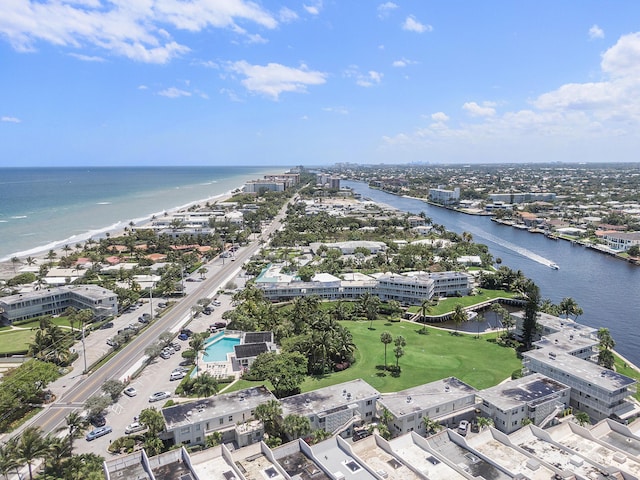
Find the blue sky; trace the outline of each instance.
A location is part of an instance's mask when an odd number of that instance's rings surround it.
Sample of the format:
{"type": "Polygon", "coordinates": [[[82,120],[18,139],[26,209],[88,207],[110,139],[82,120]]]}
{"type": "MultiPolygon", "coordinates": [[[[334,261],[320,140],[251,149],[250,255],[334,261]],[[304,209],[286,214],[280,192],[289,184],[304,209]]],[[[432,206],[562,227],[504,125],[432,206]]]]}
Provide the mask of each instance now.
{"type": "Polygon", "coordinates": [[[640,142],[640,2],[632,0],[424,1],[309,0],[305,1],[182,0],[2,0],[0,12],[0,165],[319,165],[339,162],[390,163],[596,162],[637,161],[640,142]]]}

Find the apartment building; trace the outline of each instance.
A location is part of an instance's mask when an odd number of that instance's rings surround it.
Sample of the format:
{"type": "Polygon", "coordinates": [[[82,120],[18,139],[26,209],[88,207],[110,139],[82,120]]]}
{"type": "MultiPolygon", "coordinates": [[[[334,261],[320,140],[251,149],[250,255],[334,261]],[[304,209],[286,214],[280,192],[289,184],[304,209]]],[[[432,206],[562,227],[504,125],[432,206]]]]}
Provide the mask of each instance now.
{"type": "Polygon", "coordinates": [[[376,401],[381,394],[365,381],[358,379],[347,382],[284,398],[280,400],[283,418],[291,414],[303,416],[309,418],[312,430],[322,429],[333,434],[344,432],[348,435],[352,434],[351,426],[371,422],[376,414],[376,401]]]}
{"type": "Polygon", "coordinates": [[[235,442],[239,447],[262,441],[264,432],[262,423],[253,419],[255,408],[259,405],[276,399],[270,391],[264,386],[259,386],[230,393],[217,395],[168,407],[161,410],[167,430],[163,433],[163,439],[170,440],[179,445],[205,444],[206,436],[216,432],[220,432],[224,443],[235,442]]]}
{"type": "Polygon", "coordinates": [[[118,314],[118,298],[115,293],[107,289],[93,285],[83,285],[81,286],[63,286],[8,296],[0,298],[0,321],[5,324],[10,324],[16,321],[47,315],[57,315],[62,313],[69,307],[73,307],[79,310],[89,309],[93,311],[95,320],[118,314]]]}
{"type": "Polygon", "coordinates": [[[476,406],[476,389],[454,377],[443,379],[394,393],[382,394],[378,402],[380,412],[384,407],[391,413],[392,419],[388,424],[391,434],[395,436],[414,431],[424,436],[427,433],[424,422],[425,417],[444,425],[456,425],[460,419],[474,410],[476,406]]]}
{"type": "Polygon", "coordinates": [[[538,373],[571,387],[570,405],[576,409],[588,413],[591,418],[597,421],[606,418],[616,418],[624,420],[639,413],[637,404],[627,398],[636,392],[636,380],[598,365],[593,362],[551,348],[533,349],[523,354],[523,374],[538,373]]]}
{"type": "Polygon", "coordinates": [[[453,190],[449,190],[445,189],[441,186],[438,186],[438,188],[430,188],[428,193],[430,201],[440,204],[445,205],[453,205],[458,203],[460,198],[460,188],[456,188],[453,190]]]}
{"type": "Polygon", "coordinates": [[[496,428],[504,433],[509,434],[521,428],[526,419],[537,426],[542,427],[559,413],[569,406],[570,396],[570,390],[568,386],[539,374],[533,374],[517,379],[511,380],[481,391],[477,393],[482,401],[479,405],[483,417],[492,419],[496,428]]]}

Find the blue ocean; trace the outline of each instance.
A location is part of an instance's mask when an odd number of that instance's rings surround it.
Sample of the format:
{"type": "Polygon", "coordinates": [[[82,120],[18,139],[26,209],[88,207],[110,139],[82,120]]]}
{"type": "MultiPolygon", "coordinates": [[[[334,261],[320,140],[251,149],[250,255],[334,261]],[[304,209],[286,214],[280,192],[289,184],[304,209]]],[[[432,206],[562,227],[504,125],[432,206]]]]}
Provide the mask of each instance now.
{"type": "Polygon", "coordinates": [[[200,167],[113,167],[15,168],[0,168],[0,261],[5,261],[14,256],[34,255],[66,244],[73,246],[91,237],[97,238],[109,231],[123,228],[131,222],[139,223],[153,216],[200,201],[213,201],[250,180],[259,178],[268,173],[283,173],[287,167],[200,167]]]}

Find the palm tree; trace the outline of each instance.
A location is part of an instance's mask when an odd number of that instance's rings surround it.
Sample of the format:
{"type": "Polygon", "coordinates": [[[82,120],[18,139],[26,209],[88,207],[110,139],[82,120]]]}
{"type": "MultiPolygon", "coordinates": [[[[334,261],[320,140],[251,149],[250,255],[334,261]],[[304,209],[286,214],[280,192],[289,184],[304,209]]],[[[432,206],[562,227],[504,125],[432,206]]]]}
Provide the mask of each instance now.
{"type": "Polygon", "coordinates": [[[154,408],[147,408],[142,410],[139,416],[139,422],[145,425],[148,429],[147,433],[149,436],[156,437],[158,433],[165,429],[165,425],[164,418],[160,412],[154,408]]]}
{"type": "Polygon", "coordinates": [[[290,414],[285,417],[282,424],[282,429],[285,434],[290,438],[294,440],[311,432],[311,427],[309,418],[305,416],[290,414]]]}
{"type": "Polygon", "coordinates": [[[426,319],[427,315],[431,309],[432,304],[430,299],[424,299],[421,303],[421,321],[426,323],[426,319]]]}
{"type": "Polygon", "coordinates": [[[477,336],[476,338],[480,339],[480,331],[481,323],[482,325],[485,321],[485,318],[483,314],[477,314],[475,317],[474,321],[476,322],[477,328],[477,336]]]}
{"type": "Polygon", "coordinates": [[[44,458],[48,452],[48,445],[42,438],[39,427],[27,427],[22,433],[16,447],[17,460],[28,465],[30,480],[33,480],[32,467],[35,460],[39,458],[44,458]]]}
{"type": "Polygon", "coordinates": [[[597,333],[599,344],[598,363],[609,369],[613,369],[615,359],[612,351],[615,346],[615,342],[611,336],[608,328],[600,328],[597,333]]]}
{"type": "Polygon", "coordinates": [[[19,438],[18,436],[14,436],[8,441],[0,446],[0,471],[4,476],[6,480],[8,480],[8,476],[11,471],[18,468],[20,464],[17,459],[16,445],[19,438]]]}
{"type": "Polygon", "coordinates": [[[570,315],[575,315],[575,320],[577,320],[578,316],[584,312],[578,305],[573,298],[569,297],[565,297],[567,298],[563,298],[559,305],[559,312],[564,315],[568,319],[570,315]]]}
{"type": "Polygon", "coordinates": [[[195,380],[193,389],[198,397],[209,397],[217,393],[218,389],[218,383],[216,379],[211,375],[207,372],[203,372],[202,374],[197,376],[195,380]]]}
{"type": "Polygon", "coordinates": [[[30,256],[28,256],[27,258],[26,256],[25,262],[26,262],[28,266],[32,266],[36,264],[36,259],[30,256]]]}
{"type": "Polygon", "coordinates": [[[71,452],[73,449],[73,442],[75,438],[79,438],[82,434],[82,430],[87,426],[87,419],[78,412],[74,411],[65,417],[66,427],[68,431],[67,437],[69,441],[69,451],[71,452]]]}
{"type": "Polygon", "coordinates": [[[585,412],[581,411],[577,411],[574,413],[574,417],[577,423],[581,426],[582,426],[586,425],[590,423],[590,419],[589,415],[585,412]]]}
{"type": "Polygon", "coordinates": [[[12,267],[13,265],[14,275],[16,272],[16,265],[21,263],[21,262],[20,258],[16,257],[12,257],[11,259],[12,267]]]}
{"type": "Polygon", "coordinates": [[[494,424],[493,420],[491,418],[483,417],[477,417],[478,427],[482,430],[486,428],[486,427],[493,426],[494,424]]]}
{"type": "Polygon", "coordinates": [[[198,375],[200,372],[198,366],[198,360],[200,353],[204,352],[205,346],[206,336],[204,336],[208,334],[197,334],[193,336],[189,343],[190,347],[195,353],[196,367],[196,371],[198,375]]]}
{"type": "Polygon", "coordinates": [[[437,421],[431,419],[427,416],[425,416],[422,420],[422,424],[424,425],[425,429],[425,434],[428,435],[436,432],[443,428],[442,424],[441,426],[437,421]]]}
{"type": "Polygon", "coordinates": [[[271,400],[257,406],[254,411],[254,417],[262,422],[264,426],[265,432],[274,435],[277,422],[282,413],[282,405],[276,400],[271,400]]]}
{"type": "Polygon", "coordinates": [[[393,339],[391,333],[387,332],[383,332],[380,336],[380,340],[384,345],[384,367],[386,371],[387,369],[387,345],[392,343],[393,339]]]}
{"type": "Polygon", "coordinates": [[[460,325],[468,320],[468,316],[466,312],[461,304],[456,304],[451,318],[454,323],[456,327],[456,332],[455,330],[456,336],[458,333],[458,329],[460,325]]]}
{"type": "Polygon", "coordinates": [[[383,407],[380,417],[380,421],[386,426],[393,420],[393,414],[385,407],[383,407]]]}

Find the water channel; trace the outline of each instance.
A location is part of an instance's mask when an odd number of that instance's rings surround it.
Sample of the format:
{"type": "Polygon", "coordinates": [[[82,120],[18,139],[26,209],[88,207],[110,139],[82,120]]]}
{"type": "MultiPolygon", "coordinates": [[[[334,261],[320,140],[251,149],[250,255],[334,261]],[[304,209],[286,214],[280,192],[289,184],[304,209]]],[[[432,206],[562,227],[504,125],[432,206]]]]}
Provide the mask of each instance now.
{"type": "Polygon", "coordinates": [[[495,258],[502,258],[502,264],[514,270],[520,270],[540,287],[542,298],[548,298],[556,304],[566,297],[572,297],[584,311],[577,321],[595,328],[607,327],[616,342],[615,350],[640,367],[640,267],[567,241],[549,239],[541,235],[492,222],[489,217],[468,215],[430,205],[420,200],[402,197],[370,188],[363,182],[343,181],[342,185],[350,188],[375,202],[387,204],[402,211],[418,214],[423,211],[435,223],[442,224],[449,230],[457,233],[468,232],[472,234],[474,242],[486,244],[495,258]],[[560,268],[556,271],[548,266],[555,262],[560,268]]]}

